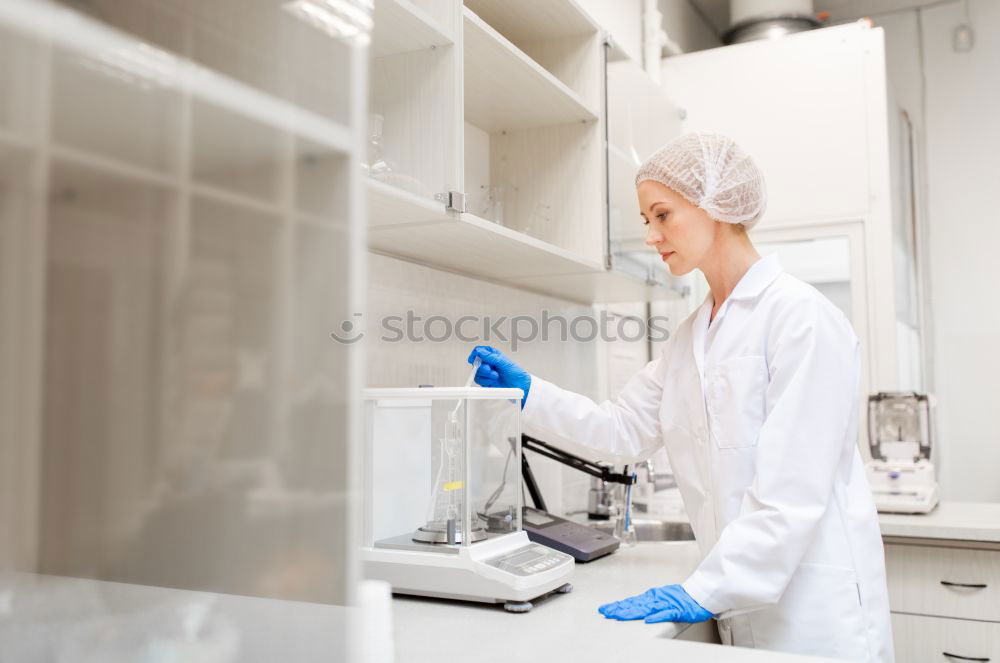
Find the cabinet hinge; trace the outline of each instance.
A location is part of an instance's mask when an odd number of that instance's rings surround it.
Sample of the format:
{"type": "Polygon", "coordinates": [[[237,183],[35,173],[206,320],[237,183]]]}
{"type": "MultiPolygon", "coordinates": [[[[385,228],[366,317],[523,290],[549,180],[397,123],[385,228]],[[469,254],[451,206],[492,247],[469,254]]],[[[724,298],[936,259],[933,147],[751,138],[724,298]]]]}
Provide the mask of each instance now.
{"type": "Polygon", "coordinates": [[[435,194],[434,199],[444,203],[447,210],[463,213],[467,211],[464,192],[450,191],[435,194]]]}

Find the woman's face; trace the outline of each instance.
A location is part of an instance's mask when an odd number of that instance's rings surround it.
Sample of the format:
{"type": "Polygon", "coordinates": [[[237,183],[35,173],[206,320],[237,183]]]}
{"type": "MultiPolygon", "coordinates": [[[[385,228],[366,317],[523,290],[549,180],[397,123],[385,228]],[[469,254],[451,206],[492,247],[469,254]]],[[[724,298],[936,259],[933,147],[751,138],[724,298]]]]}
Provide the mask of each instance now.
{"type": "Polygon", "coordinates": [[[703,264],[715,241],[720,223],[711,218],[704,210],[690,203],[679,194],[661,183],[651,180],[643,180],[637,187],[640,214],[647,228],[646,243],[658,251],[672,274],[679,276],[686,274],[703,264]]]}

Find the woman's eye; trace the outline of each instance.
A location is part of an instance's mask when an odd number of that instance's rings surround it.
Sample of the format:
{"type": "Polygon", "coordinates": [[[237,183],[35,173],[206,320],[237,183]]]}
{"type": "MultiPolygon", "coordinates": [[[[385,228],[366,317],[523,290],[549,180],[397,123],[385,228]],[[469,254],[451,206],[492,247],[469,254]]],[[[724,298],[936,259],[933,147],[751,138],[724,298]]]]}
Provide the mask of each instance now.
{"type": "Polygon", "coordinates": [[[666,217],[667,216],[666,213],[661,213],[657,215],[657,218],[661,221],[663,221],[666,217]]]}
{"type": "Polygon", "coordinates": [[[646,226],[649,224],[649,223],[648,219],[644,218],[642,220],[643,225],[646,226]]]}

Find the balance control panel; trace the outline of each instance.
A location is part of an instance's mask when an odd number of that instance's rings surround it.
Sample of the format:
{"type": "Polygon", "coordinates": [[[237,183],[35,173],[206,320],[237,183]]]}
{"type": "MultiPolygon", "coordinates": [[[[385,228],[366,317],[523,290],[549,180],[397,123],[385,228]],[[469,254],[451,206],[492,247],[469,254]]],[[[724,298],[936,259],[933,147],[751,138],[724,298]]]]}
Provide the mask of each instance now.
{"type": "Polygon", "coordinates": [[[518,576],[528,576],[544,572],[563,565],[573,563],[573,557],[564,553],[536,544],[529,544],[507,553],[485,560],[485,563],[518,576]]]}

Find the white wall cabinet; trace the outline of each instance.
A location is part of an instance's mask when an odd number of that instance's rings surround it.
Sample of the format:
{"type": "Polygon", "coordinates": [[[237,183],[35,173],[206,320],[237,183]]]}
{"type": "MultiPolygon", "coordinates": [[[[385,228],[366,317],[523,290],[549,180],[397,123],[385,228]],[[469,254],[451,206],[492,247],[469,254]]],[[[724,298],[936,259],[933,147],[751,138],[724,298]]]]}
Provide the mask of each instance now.
{"type": "Polygon", "coordinates": [[[388,170],[369,169],[369,245],[372,251],[577,302],[641,301],[670,292],[652,287],[647,280],[607,269],[608,233],[604,45],[604,32],[574,0],[532,1],[452,0],[422,3],[399,0],[376,0],[370,105],[375,124],[383,117],[383,150],[388,170]],[[423,37],[398,44],[394,32],[406,26],[423,37]],[[397,27],[379,27],[380,16],[397,27]]]}
{"type": "Polygon", "coordinates": [[[863,393],[894,389],[898,382],[896,312],[887,102],[883,31],[860,22],[793,35],[781,39],[758,41],[663,59],[662,80],[667,93],[685,111],[684,130],[714,131],[732,136],[752,155],[764,171],[768,188],[768,206],[762,222],[751,233],[756,243],[775,245],[839,238],[850,246],[847,265],[851,318],[863,346],[863,393]]]}

